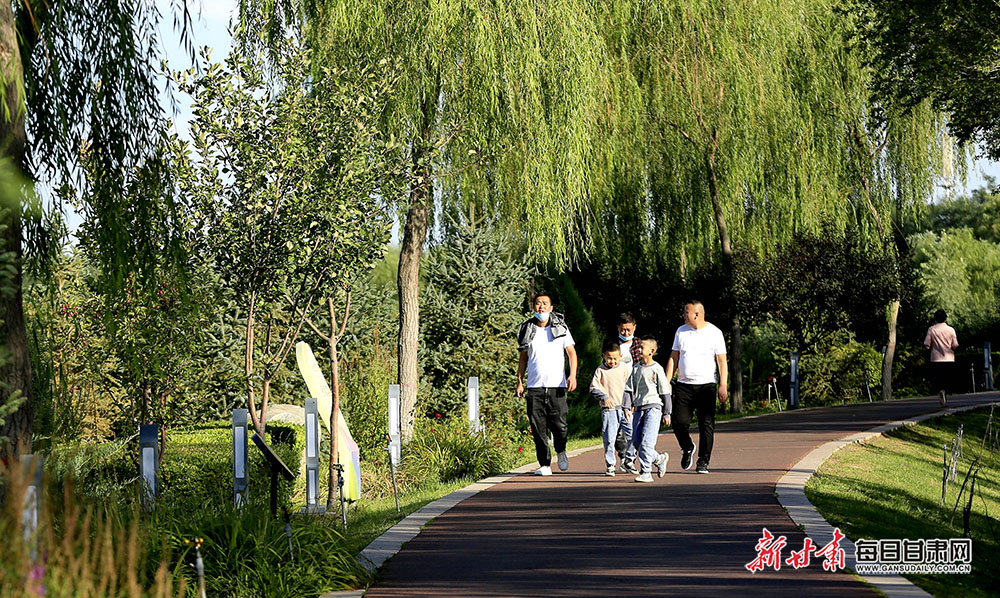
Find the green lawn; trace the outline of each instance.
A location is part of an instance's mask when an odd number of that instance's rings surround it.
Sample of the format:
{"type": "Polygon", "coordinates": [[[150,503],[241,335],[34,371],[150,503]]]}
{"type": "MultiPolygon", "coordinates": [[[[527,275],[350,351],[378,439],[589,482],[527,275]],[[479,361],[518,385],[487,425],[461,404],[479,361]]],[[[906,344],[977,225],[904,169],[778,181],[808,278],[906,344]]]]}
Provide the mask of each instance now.
{"type": "MultiPolygon", "coordinates": [[[[953,524],[949,522],[964,478],[975,456],[979,454],[989,413],[988,408],[935,419],[909,428],[903,428],[869,442],[844,448],[828,460],[806,486],[806,495],[829,522],[844,531],[850,539],[957,538],[963,535],[963,508],[968,500],[968,487],[955,515],[953,524]],[[964,426],[964,448],[956,483],[949,482],[945,506],[941,505],[942,473],[945,443],[951,443],[960,424],[964,426]]],[[[907,575],[910,580],[937,597],[997,596],[1000,591],[1000,518],[1000,452],[988,444],[981,452],[982,460],[970,522],[970,535],[973,540],[973,572],[969,574],[907,575]]],[[[1000,410],[996,410],[994,424],[1000,419],[1000,410]]]]}

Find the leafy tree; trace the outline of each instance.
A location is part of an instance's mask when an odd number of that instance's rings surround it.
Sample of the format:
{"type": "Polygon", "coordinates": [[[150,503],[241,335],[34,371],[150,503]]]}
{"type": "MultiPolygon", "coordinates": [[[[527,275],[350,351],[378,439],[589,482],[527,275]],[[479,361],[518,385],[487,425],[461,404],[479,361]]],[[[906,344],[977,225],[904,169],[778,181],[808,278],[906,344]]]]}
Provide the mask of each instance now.
{"type": "MultiPolygon", "coordinates": [[[[206,247],[246,315],[244,372],[248,405],[256,429],[263,434],[272,381],[282,367],[313,305],[381,258],[388,240],[390,222],[387,207],[394,198],[393,179],[395,143],[385,140],[374,126],[384,109],[387,91],[393,80],[380,64],[349,72],[321,69],[309,77],[309,53],[289,43],[278,57],[276,85],[268,85],[259,62],[233,52],[223,64],[209,64],[198,78],[191,71],[181,76],[180,86],[194,97],[192,132],[196,157],[182,174],[182,189],[196,198],[205,219],[206,247]]],[[[187,159],[188,145],[177,141],[178,160],[187,159]]]]}
{"type": "Polygon", "coordinates": [[[471,376],[479,376],[481,405],[483,416],[496,421],[507,421],[519,413],[521,406],[511,391],[516,382],[511,363],[513,352],[512,337],[525,314],[521,308],[529,281],[529,272],[523,258],[519,257],[499,231],[482,217],[467,216],[452,226],[453,231],[443,244],[433,250],[427,268],[427,282],[421,307],[421,356],[422,368],[429,385],[429,399],[421,408],[428,414],[438,413],[453,416],[464,415],[467,379],[471,376]]]}
{"type": "MultiPolygon", "coordinates": [[[[986,187],[973,190],[970,197],[946,198],[939,202],[930,204],[921,223],[921,231],[945,232],[953,229],[968,228],[975,238],[994,243],[1000,243],[1000,187],[994,179],[988,178],[986,187]]],[[[911,233],[920,232],[915,230],[911,228],[911,233]]]]}
{"type": "MultiPolygon", "coordinates": [[[[138,0],[129,2],[49,1],[22,0],[0,6],[0,53],[4,58],[0,71],[3,91],[3,119],[0,125],[0,155],[6,172],[14,172],[32,181],[44,181],[49,188],[71,188],[86,208],[85,216],[96,222],[103,259],[104,289],[111,296],[131,271],[147,272],[155,251],[144,235],[128,236],[122,225],[133,221],[141,228],[158,220],[163,214],[131,206],[119,191],[134,170],[151,158],[164,130],[156,125],[161,112],[157,74],[161,58],[157,35],[160,13],[155,3],[138,0]],[[94,157],[99,175],[92,178],[80,164],[85,153],[94,157]]],[[[6,419],[0,434],[10,438],[14,451],[31,449],[33,421],[32,380],[22,296],[22,259],[25,251],[42,252],[52,247],[52,232],[37,215],[29,181],[23,181],[3,217],[3,250],[14,256],[12,290],[0,303],[0,342],[10,358],[0,370],[0,405],[8,404],[16,395],[25,398],[20,407],[6,419]]],[[[174,3],[186,31],[190,23],[185,1],[174,3]]]]}
{"type": "MultiPolygon", "coordinates": [[[[629,262],[649,259],[683,271],[703,260],[721,260],[731,281],[741,279],[734,258],[738,250],[768,254],[788,244],[797,233],[834,225],[837,229],[856,228],[866,242],[880,250],[890,242],[894,221],[919,204],[930,190],[935,164],[940,161],[940,119],[926,104],[907,114],[890,113],[885,121],[875,121],[865,91],[870,75],[855,52],[843,42],[849,21],[826,0],[769,3],[695,0],[667,5],[636,2],[614,12],[605,29],[615,56],[625,64],[644,110],[636,135],[641,152],[621,178],[638,192],[625,195],[607,217],[607,226],[637,250],[626,256],[629,262]],[[637,224],[624,230],[618,222],[637,224]]],[[[740,410],[740,312],[734,309],[731,326],[732,409],[740,410]]]]}
{"type": "Polygon", "coordinates": [[[605,198],[615,176],[616,154],[630,137],[614,125],[614,114],[621,108],[605,53],[595,6],[588,2],[476,4],[455,1],[432,3],[407,1],[391,4],[345,0],[305,0],[281,3],[242,1],[240,5],[240,28],[251,35],[263,30],[279,40],[286,27],[302,28],[320,63],[343,69],[359,61],[398,60],[401,71],[381,127],[407,147],[410,182],[407,198],[401,202],[402,244],[398,274],[399,306],[399,380],[401,385],[402,433],[407,440],[411,436],[418,389],[419,284],[420,258],[430,229],[435,197],[447,204],[476,204],[484,214],[500,216],[505,226],[515,227],[531,256],[551,257],[564,264],[592,243],[589,236],[580,234],[592,212],[583,207],[605,198]]]}
{"type": "Polygon", "coordinates": [[[939,232],[924,232],[911,237],[910,241],[913,247],[913,257],[927,300],[936,309],[944,309],[949,315],[949,321],[961,331],[971,334],[981,333],[1000,324],[1000,245],[976,238],[968,227],[939,232]]]}
{"type": "Polygon", "coordinates": [[[936,108],[948,115],[948,128],[960,142],[974,141],[982,144],[991,159],[1000,159],[1000,78],[996,75],[1000,58],[1000,7],[995,0],[850,0],[847,4],[857,28],[856,36],[865,50],[866,61],[873,72],[872,91],[879,100],[896,103],[904,107],[918,106],[929,99],[936,108]]]}
{"type": "Polygon", "coordinates": [[[895,257],[887,251],[878,252],[866,247],[856,235],[827,230],[816,234],[801,233],[777,253],[764,257],[749,253],[739,254],[740,267],[736,270],[741,274],[735,287],[737,300],[745,313],[752,314],[759,324],[771,318],[781,323],[788,332],[791,342],[790,350],[813,352],[819,347],[831,346],[833,337],[847,331],[865,341],[879,341],[884,306],[900,293],[895,257]]]}

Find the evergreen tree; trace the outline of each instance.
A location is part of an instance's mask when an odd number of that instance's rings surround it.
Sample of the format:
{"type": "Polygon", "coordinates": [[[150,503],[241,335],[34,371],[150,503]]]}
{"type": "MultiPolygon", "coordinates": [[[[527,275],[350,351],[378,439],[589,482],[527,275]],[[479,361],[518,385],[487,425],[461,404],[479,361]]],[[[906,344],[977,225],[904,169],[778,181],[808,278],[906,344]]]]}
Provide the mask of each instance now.
{"type": "Polygon", "coordinates": [[[513,338],[518,325],[525,317],[522,307],[529,280],[529,271],[523,259],[515,255],[509,243],[494,226],[487,225],[483,218],[469,219],[455,227],[445,243],[433,251],[427,267],[427,282],[421,307],[421,359],[424,374],[430,387],[429,399],[424,408],[429,415],[437,413],[458,417],[464,415],[467,378],[479,376],[481,412],[484,417],[495,421],[520,414],[521,402],[514,397],[516,350],[513,338]]]}

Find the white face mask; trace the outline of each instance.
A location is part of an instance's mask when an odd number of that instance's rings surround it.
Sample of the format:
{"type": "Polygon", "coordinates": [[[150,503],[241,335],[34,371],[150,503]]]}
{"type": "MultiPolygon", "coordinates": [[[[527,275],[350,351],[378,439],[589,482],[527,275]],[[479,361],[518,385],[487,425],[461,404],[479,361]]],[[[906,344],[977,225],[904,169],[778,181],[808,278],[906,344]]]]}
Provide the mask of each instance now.
{"type": "Polygon", "coordinates": [[[534,317],[540,321],[543,322],[547,321],[549,318],[550,312],[535,312],[534,317]]]}

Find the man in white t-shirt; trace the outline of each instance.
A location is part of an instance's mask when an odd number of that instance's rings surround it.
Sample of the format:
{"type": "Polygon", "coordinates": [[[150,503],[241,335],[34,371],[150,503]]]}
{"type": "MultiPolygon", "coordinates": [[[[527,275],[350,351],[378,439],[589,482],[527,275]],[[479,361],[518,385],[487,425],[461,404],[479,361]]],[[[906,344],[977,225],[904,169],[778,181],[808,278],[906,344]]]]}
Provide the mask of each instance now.
{"type": "Polygon", "coordinates": [[[519,354],[516,393],[518,397],[525,396],[528,416],[539,465],[536,475],[551,475],[551,456],[548,443],[548,432],[552,431],[554,447],[558,455],[559,470],[566,471],[570,465],[565,451],[568,433],[567,421],[568,409],[566,392],[576,390],[577,357],[573,339],[562,315],[553,312],[551,295],[539,291],[534,300],[535,315],[520,326],[517,335],[519,354]],[[569,374],[567,378],[565,367],[566,357],[569,362],[569,374]]]}
{"type": "Polygon", "coordinates": [[[673,342],[671,355],[666,370],[666,379],[671,380],[676,367],[678,381],[672,385],[673,395],[672,413],[674,434],[682,451],[680,467],[686,470],[691,467],[696,444],[692,441],[689,431],[693,413],[697,413],[699,424],[699,448],[696,472],[707,474],[714,442],[716,400],[725,401],[728,397],[728,373],[725,342],[722,332],[715,326],[705,321],[704,305],[696,299],[686,302],[684,315],[686,323],[677,329],[673,342]]]}

